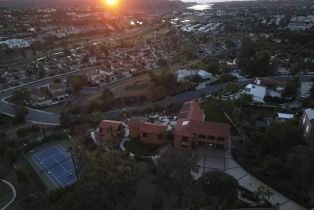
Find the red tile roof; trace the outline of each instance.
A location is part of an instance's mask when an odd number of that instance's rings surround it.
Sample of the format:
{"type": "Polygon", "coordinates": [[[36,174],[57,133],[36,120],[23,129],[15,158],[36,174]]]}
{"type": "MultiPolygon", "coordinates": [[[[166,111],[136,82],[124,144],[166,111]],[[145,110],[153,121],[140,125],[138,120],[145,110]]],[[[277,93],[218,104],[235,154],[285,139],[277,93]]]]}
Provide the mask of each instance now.
{"type": "Polygon", "coordinates": [[[139,129],[139,131],[143,133],[158,134],[162,134],[165,130],[167,126],[159,124],[150,123],[146,122],[142,122],[138,120],[133,119],[131,120],[130,120],[128,124],[129,128],[132,128],[139,129]]]}
{"type": "Polygon", "coordinates": [[[130,127],[135,128],[140,128],[140,126],[142,122],[140,120],[133,119],[129,120],[128,125],[129,128],[132,128],[130,127]]]}
{"type": "Polygon", "coordinates": [[[44,97],[45,95],[44,91],[39,88],[36,88],[31,90],[31,94],[35,95],[37,97],[44,97]]]}
{"type": "Polygon", "coordinates": [[[177,135],[183,136],[192,137],[195,135],[216,136],[219,137],[226,137],[229,135],[230,125],[226,123],[206,122],[202,121],[204,120],[204,113],[200,106],[200,103],[194,102],[186,102],[180,113],[180,115],[183,113],[188,113],[186,118],[181,118],[178,120],[176,125],[174,134],[177,135]]]}
{"type": "Polygon", "coordinates": [[[112,127],[112,129],[117,130],[121,127],[119,126],[122,126],[122,122],[118,121],[107,120],[103,120],[98,124],[98,128],[106,129],[110,127],[112,127]]]}
{"type": "Polygon", "coordinates": [[[140,127],[140,131],[144,133],[157,134],[162,134],[165,130],[167,126],[159,124],[156,124],[145,122],[143,123],[142,123],[140,127]]]}
{"type": "MultiPolygon", "coordinates": [[[[267,78],[263,78],[259,80],[261,80],[261,85],[265,86],[269,85],[273,85],[278,87],[282,87],[282,88],[286,87],[287,83],[287,81],[277,80],[267,78]]],[[[259,79],[257,78],[256,77],[255,82],[259,79]]]]}
{"type": "Polygon", "coordinates": [[[226,123],[207,122],[199,121],[189,121],[179,120],[176,125],[175,131],[175,135],[185,136],[189,137],[193,137],[195,135],[216,136],[221,137],[226,137],[229,135],[230,125],[226,123]],[[186,123],[186,125],[183,124],[186,123]]]}
{"type": "Polygon", "coordinates": [[[186,102],[181,110],[179,115],[179,119],[186,119],[198,121],[203,121],[205,116],[203,111],[200,106],[200,103],[191,101],[192,102],[186,102]]]}

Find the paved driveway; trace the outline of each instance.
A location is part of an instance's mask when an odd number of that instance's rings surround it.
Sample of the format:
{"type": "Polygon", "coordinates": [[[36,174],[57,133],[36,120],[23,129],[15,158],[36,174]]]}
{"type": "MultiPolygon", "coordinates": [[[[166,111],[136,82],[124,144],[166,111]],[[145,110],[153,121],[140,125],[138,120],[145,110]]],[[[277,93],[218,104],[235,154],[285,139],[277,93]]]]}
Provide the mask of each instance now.
{"type": "MultiPolygon", "coordinates": [[[[248,189],[253,192],[256,191],[259,186],[264,185],[261,181],[257,179],[246,171],[232,158],[230,146],[227,147],[230,148],[226,151],[219,150],[203,147],[197,149],[196,154],[198,159],[197,164],[199,168],[198,173],[194,173],[195,178],[201,177],[204,172],[214,170],[219,170],[223,171],[237,179],[240,185],[248,189]]],[[[273,192],[273,196],[270,198],[270,202],[274,204],[280,204],[279,210],[307,210],[303,207],[269,187],[269,189],[273,192]]],[[[231,138],[228,144],[231,145],[231,138]]]]}

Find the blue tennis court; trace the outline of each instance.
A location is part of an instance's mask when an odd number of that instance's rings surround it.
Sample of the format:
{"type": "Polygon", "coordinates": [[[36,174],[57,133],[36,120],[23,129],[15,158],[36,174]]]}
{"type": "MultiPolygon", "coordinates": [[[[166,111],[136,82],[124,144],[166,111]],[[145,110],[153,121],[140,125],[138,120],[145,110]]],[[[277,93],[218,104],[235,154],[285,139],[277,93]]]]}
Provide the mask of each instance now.
{"type": "Polygon", "coordinates": [[[77,179],[73,162],[72,161],[70,154],[64,150],[64,148],[59,145],[57,145],[44,150],[39,152],[33,155],[32,154],[32,158],[39,167],[40,169],[40,173],[45,173],[46,176],[58,187],[62,187],[70,185],[76,182],[77,179]]]}

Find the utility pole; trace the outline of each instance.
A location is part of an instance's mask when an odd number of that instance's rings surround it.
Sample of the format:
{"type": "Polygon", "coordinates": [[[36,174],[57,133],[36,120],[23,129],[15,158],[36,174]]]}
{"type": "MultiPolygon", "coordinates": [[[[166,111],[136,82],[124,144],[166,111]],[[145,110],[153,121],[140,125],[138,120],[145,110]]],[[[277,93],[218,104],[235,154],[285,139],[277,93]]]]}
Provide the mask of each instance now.
{"type": "Polygon", "coordinates": [[[100,141],[101,153],[103,150],[103,145],[101,131],[102,133],[102,128],[99,128],[99,137],[100,141]]]}
{"type": "Polygon", "coordinates": [[[44,139],[45,141],[46,139],[46,133],[44,127],[42,128],[44,139]]]}
{"type": "Polygon", "coordinates": [[[79,175],[78,177],[78,172],[76,163],[74,159],[73,153],[71,152],[70,151],[71,158],[74,166],[75,172],[77,179],[78,181],[79,175]]]}

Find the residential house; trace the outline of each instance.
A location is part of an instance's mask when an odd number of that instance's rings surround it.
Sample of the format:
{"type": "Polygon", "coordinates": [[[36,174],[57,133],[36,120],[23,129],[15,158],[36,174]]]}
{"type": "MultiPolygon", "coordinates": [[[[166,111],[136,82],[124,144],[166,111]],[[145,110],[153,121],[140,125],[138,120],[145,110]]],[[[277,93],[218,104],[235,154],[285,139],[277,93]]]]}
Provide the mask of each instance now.
{"type": "Polygon", "coordinates": [[[195,148],[199,146],[210,147],[225,149],[227,148],[230,131],[230,125],[226,123],[208,122],[204,121],[205,117],[204,111],[201,108],[200,103],[196,102],[186,102],[183,106],[179,114],[177,123],[175,127],[174,138],[174,146],[177,148],[181,148],[185,147],[190,148],[195,148]]]}
{"type": "Polygon", "coordinates": [[[101,85],[104,81],[105,83],[105,76],[101,74],[99,70],[95,68],[91,69],[86,70],[85,74],[87,78],[87,80],[93,84],[97,85],[101,85]]]}
{"type": "Polygon", "coordinates": [[[238,69],[237,59],[235,58],[231,61],[227,61],[226,63],[227,67],[231,70],[235,70],[238,69]]]}
{"type": "Polygon", "coordinates": [[[150,144],[159,145],[164,144],[166,140],[165,137],[165,131],[167,127],[167,126],[160,124],[156,124],[147,122],[143,122],[133,119],[131,119],[128,124],[129,130],[129,137],[133,139],[134,138],[136,138],[145,144],[150,144]]]}
{"type": "Polygon", "coordinates": [[[247,94],[252,95],[253,99],[254,102],[261,103],[265,103],[264,98],[267,96],[276,97],[280,98],[281,96],[282,91],[285,89],[286,83],[285,81],[280,81],[268,79],[263,79],[255,78],[254,83],[248,84],[245,88],[243,92],[247,94]]]}
{"type": "Polygon", "coordinates": [[[309,142],[312,143],[314,142],[314,109],[310,108],[308,108],[304,110],[301,120],[301,126],[303,134],[304,139],[309,142]]]}
{"type": "Polygon", "coordinates": [[[279,121],[284,121],[293,120],[294,118],[294,114],[281,113],[277,113],[277,115],[276,120],[279,121]]]}
{"type": "Polygon", "coordinates": [[[263,100],[267,93],[267,88],[263,86],[252,84],[248,84],[245,88],[243,92],[243,93],[247,94],[252,95],[253,101],[256,102],[261,103],[265,103],[264,100],[263,100]]]}
{"type": "Polygon", "coordinates": [[[275,90],[275,91],[280,92],[284,90],[287,84],[287,82],[285,81],[279,80],[269,79],[261,78],[263,79],[258,78],[255,78],[254,83],[257,85],[259,85],[267,87],[267,88],[275,90]]]}
{"type": "Polygon", "coordinates": [[[69,97],[69,96],[66,91],[67,87],[66,89],[66,84],[62,82],[58,83],[53,83],[49,84],[48,89],[49,87],[49,90],[55,99],[59,100],[63,100],[69,97]]]}
{"type": "Polygon", "coordinates": [[[39,88],[36,88],[31,90],[31,94],[30,96],[31,102],[33,106],[37,106],[41,107],[44,106],[48,106],[52,104],[53,103],[51,97],[48,96],[43,89],[39,88]]]}
{"type": "Polygon", "coordinates": [[[210,79],[214,76],[212,74],[207,72],[203,70],[178,70],[177,73],[177,81],[180,82],[184,81],[187,78],[193,77],[197,76],[203,80],[210,79]]]}
{"type": "Polygon", "coordinates": [[[110,81],[114,79],[114,72],[108,72],[104,70],[100,69],[93,68],[95,69],[90,69],[85,72],[88,81],[95,85],[101,85],[106,82],[110,81]]]}
{"type": "Polygon", "coordinates": [[[96,64],[97,60],[96,56],[90,56],[88,59],[89,63],[92,64],[96,64]]]}
{"type": "Polygon", "coordinates": [[[124,132],[123,126],[122,122],[118,121],[106,120],[102,120],[98,125],[96,130],[95,133],[96,140],[100,142],[104,142],[108,144],[115,144],[120,136],[122,136],[124,132]]]}
{"type": "Polygon", "coordinates": [[[300,89],[300,97],[301,99],[305,99],[309,97],[310,95],[310,91],[313,85],[313,82],[301,82],[300,89]]]}

